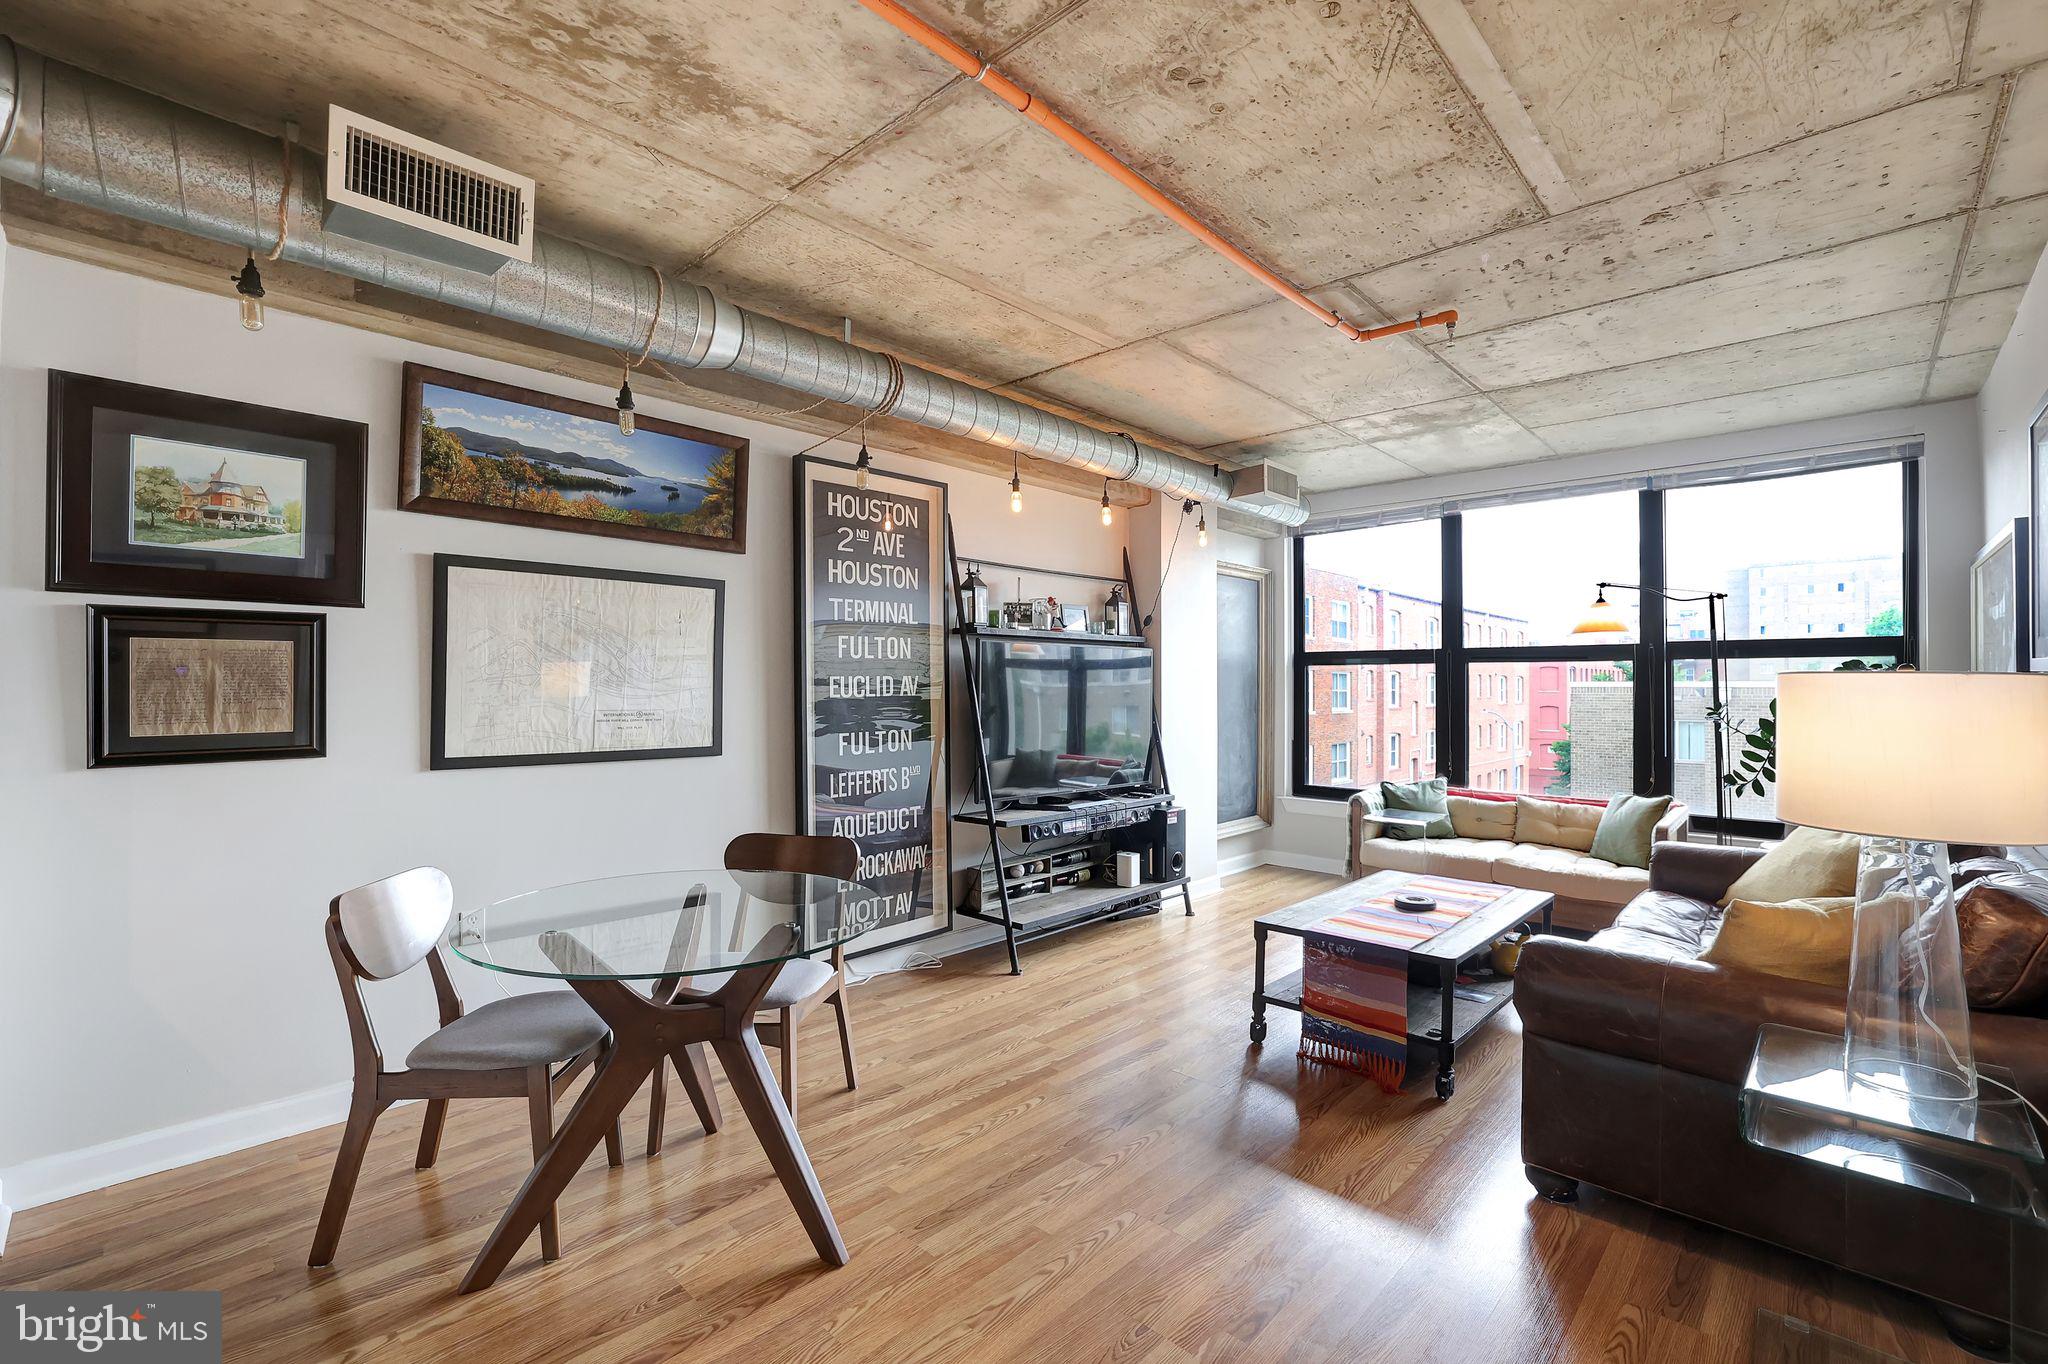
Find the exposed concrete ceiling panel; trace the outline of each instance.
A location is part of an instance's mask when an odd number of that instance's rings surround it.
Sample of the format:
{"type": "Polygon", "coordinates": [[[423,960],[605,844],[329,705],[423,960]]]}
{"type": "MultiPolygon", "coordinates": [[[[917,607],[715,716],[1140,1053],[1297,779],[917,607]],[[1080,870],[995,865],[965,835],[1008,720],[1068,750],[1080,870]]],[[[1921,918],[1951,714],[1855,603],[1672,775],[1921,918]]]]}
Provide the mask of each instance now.
{"type": "Polygon", "coordinates": [[[1946,89],[1955,82],[1971,0],[1760,0],[1712,5],[1695,0],[1466,0],[1474,21],[1518,89],[1567,176],[1587,199],[1602,198],[1830,128],[1946,89]]]}
{"type": "Polygon", "coordinates": [[[1426,348],[1408,335],[1369,343],[1353,343],[1336,338],[1287,300],[1278,301],[1169,334],[1162,339],[1220,371],[1242,379],[1314,416],[1333,419],[1418,404],[1472,391],[1471,385],[1430,355],[1426,348]]]}
{"type": "Polygon", "coordinates": [[[1941,401],[1972,396],[1979,392],[1989,375],[1997,356],[1995,349],[1941,358],[1934,363],[1924,396],[1924,401],[1941,401]]]}
{"type": "Polygon", "coordinates": [[[1415,477],[1420,470],[1360,440],[1357,436],[1339,428],[1321,424],[1292,431],[1281,432],[1254,440],[1214,447],[1204,452],[1224,463],[1239,465],[1266,460],[1296,473],[1306,491],[1315,492],[1415,477]]]}
{"type": "MultiPolygon", "coordinates": [[[[2048,192],[2048,64],[2024,72],[2016,79],[1997,147],[1994,152],[1982,202],[1987,206],[2048,192]]],[[[2038,20],[2041,28],[2048,31],[2048,0],[2043,0],[2038,20]]]]}
{"type": "Polygon", "coordinates": [[[2048,238],[2048,194],[2014,202],[1978,214],[1958,281],[1958,292],[1971,293],[2027,282],[2048,238]]]}
{"type": "Polygon", "coordinates": [[[1338,424],[1385,453],[1425,473],[1446,473],[1547,458],[1553,449],[1506,414],[1490,398],[1477,394],[1405,409],[1349,419],[1338,424]]]}
{"type": "MultiPolygon", "coordinates": [[[[880,229],[905,243],[905,253],[986,277],[1002,288],[1037,298],[1051,310],[1119,342],[1267,301],[1272,294],[1140,203],[1128,190],[1082,164],[1071,150],[979,89],[962,86],[935,101],[884,140],[871,144],[804,188],[805,202],[880,229]]],[[[1306,315],[1302,324],[1320,330],[1306,315]]]]}
{"type": "Polygon", "coordinates": [[[1939,352],[1942,357],[1958,356],[1981,350],[1995,350],[2002,345],[2014,322],[2024,286],[2015,286],[1954,299],[1950,305],[1947,319],[1942,331],[1939,352]]]}
{"type": "Polygon", "coordinates": [[[1032,377],[1018,386],[1027,394],[1041,394],[1077,408],[1131,421],[1138,430],[1157,434],[1184,445],[1203,447],[1306,424],[1307,415],[1252,387],[1207,368],[1160,340],[1147,340],[1032,377]]]}
{"type": "Polygon", "coordinates": [[[1939,300],[1946,295],[1963,229],[1961,216],[1906,229],[1845,246],[1456,340],[1433,349],[1484,389],[1503,388],[1738,342],[1939,300]]]}
{"type": "Polygon", "coordinates": [[[1924,359],[1931,354],[1943,312],[1940,303],[1817,327],[1525,387],[1497,390],[1490,395],[1507,412],[1532,429],[1724,397],[1806,381],[1826,379],[1924,359]]]}
{"type": "MultiPolygon", "coordinates": [[[[353,8],[367,23],[388,28],[438,57],[482,71],[517,72],[522,80],[547,89],[551,99],[660,145],[676,146],[784,187],[817,170],[957,75],[951,68],[855,5],[783,0],[500,0],[450,6],[443,0],[360,0],[353,8]]],[[[962,37],[1000,41],[1054,8],[1056,0],[982,0],[962,37]]]]}
{"type": "MultiPolygon", "coordinates": [[[[537,177],[543,227],[713,283],[736,298],[824,331],[851,315],[860,336],[987,385],[1010,384],[1228,461],[1272,456],[1321,488],[1530,459],[1973,391],[2048,238],[2048,0],[1192,0],[913,0],[922,15],[991,58],[1314,297],[1362,324],[1457,307],[1459,334],[1349,344],[1213,254],[1066,147],[848,0],[487,0],[465,7],[425,0],[0,0],[0,30],[63,59],[265,129],[296,117],[316,141],[331,100],[537,177]]],[[[168,251],[160,238],[45,234],[91,258],[168,251]]]]}
{"type": "Polygon", "coordinates": [[[335,102],[536,178],[539,209],[551,231],[672,265],[688,259],[767,204],[757,194],[698,170],[657,148],[613,135],[555,107],[545,86],[504,81],[502,70],[479,74],[459,65],[431,63],[420,49],[310,0],[258,4],[245,0],[62,0],[58,3],[0,8],[0,31],[74,63],[135,81],[149,90],[257,128],[276,129],[295,117],[309,142],[324,142],[327,104],[335,102]]]}
{"type": "Polygon", "coordinates": [[[1267,265],[1314,284],[1540,215],[1540,205],[1404,0],[1299,3],[1295,0],[1152,0],[1141,4],[1089,4],[1066,16],[1004,59],[1005,70],[1221,229],[1253,243],[1267,265]]]}
{"type": "Polygon", "coordinates": [[[2041,0],[1978,0],[1972,37],[1968,78],[1975,79],[2048,60],[2048,21],[2044,21],[2041,0]]]}
{"type": "Polygon", "coordinates": [[[1929,365],[1924,361],[1843,377],[1831,378],[1652,410],[1539,428],[1537,434],[1561,454],[1587,453],[1619,447],[1676,440],[1910,404],[1919,401],[1929,365]]]}
{"type": "Polygon", "coordinates": [[[1972,200],[1997,102],[1996,82],[1926,101],[1780,148],[1365,275],[1355,283],[1380,308],[1396,316],[1456,304],[1465,334],[1677,284],[1838,244],[1957,212],[1972,200]]]}
{"type": "Polygon", "coordinates": [[[819,330],[837,333],[842,317],[852,317],[866,343],[999,383],[1054,367],[1098,351],[1098,343],[1016,307],[992,307],[986,295],[841,230],[785,208],[777,208],[730,237],[691,276],[742,303],[819,330]]]}

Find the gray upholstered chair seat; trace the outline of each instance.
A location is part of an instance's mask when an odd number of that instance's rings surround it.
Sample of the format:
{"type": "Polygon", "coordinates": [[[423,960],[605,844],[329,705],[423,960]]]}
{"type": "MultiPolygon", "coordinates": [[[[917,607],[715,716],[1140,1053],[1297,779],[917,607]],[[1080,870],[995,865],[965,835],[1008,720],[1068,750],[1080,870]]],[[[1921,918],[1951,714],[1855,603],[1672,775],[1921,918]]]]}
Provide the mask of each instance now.
{"type": "MultiPolygon", "coordinates": [[[[833,967],[826,961],[809,958],[787,960],[757,1007],[761,1011],[780,1010],[806,998],[833,976],[833,967]]],[[[730,972],[689,977],[678,990],[678,998],[712,995],[730,980],[730,972]]]]}
{"type": "Polygon", "coordinates": [[[527,1067],[567,1061],[606,1036],[608,1027],[578,996],[564,990],[513,996],[482,1005],[427,1037],[406,1056],[409,1069],[487,1070],[527,1067]]]}

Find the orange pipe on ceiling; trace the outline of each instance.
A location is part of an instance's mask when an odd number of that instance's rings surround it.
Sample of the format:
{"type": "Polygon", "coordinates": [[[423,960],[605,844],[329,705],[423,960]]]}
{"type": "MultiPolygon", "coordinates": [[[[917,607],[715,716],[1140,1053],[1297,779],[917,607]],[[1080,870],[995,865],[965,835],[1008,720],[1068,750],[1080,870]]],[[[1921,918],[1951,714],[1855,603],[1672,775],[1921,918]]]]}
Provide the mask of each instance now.
{"type": "Polygon", "coordinates": [[[1449,310],[1373,328],[1360,329],[1317,302],[1204,223],[1150,181],[1002,73],[893,0],[857,0],[863,6],[995,94],[1016,111],[1051,133],[1221,256],[1352,341],[1370,341],[1435,325],[1454,329],[1459,313],[1449,310]]]}

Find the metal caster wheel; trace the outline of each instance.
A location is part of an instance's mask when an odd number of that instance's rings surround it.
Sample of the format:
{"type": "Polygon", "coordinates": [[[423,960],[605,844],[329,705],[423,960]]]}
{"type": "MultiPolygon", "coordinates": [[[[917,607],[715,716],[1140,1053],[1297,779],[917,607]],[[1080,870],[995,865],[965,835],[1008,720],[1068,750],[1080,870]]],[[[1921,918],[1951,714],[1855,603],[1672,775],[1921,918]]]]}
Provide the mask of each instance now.
{"type": "Polygon", "coordinates": [[[1250,1041],[1255,1044],[1263,1043],[1267,1034],[1267,1022],[1262,1018],[1256,1018],[1250,1023],[1250,1041]]]}
{"type": "Polygon", "coordinates": [[[1435,1094],[1438,1100],[1447,1101],[1453,1096],[1455,1084],[1454,1079],[1450,1075],[1439,1073],[1435,1081],[1435,1094]]]}

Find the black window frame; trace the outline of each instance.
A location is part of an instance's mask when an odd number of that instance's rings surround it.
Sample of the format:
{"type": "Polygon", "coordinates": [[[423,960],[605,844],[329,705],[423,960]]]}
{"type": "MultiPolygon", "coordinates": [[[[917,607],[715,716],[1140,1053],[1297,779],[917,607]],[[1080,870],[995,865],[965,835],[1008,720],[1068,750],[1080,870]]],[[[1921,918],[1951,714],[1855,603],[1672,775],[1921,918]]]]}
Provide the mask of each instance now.
{"type": "MultiPolygon", "coordinates": [[[[1454,511],[1428,518],[1438,523],[1442,564],[1439,638],[1436,648],[1307,650],[1306,535],[1293,537],[1292,733],[1290,747],[1291,790],[1299,798],[1347,800],[1361,788],[1310,783],[1307,731],[1313,669],[1386,665],[1429,666],[1436,678],[1435,773],[1462,787],[1470,775],[1470,674],[1473,666],[1490,662],[1627,662],[1634,676],[1634,790],[1641,794],[1671,790],[1675,771],[1675,663],[1712,657],[1707,641],[1668,639],[1666,603],[1654,590],[1641,592],[1637,637],[1632,644],[1473,646],[1465,644],[1463,517],[1454,511]]],[[[1880,657],[1918,668],[1922,650],[1920,605],[1923,567],[1920,507],[1922,469],[1919,457],[1896,460],[1902,482],[1902,634],[1895,636],[1827,636],[1722,640],[1721,658],[1880,657]]],[[[1666,492],[1647,487],[1638,492],[1638,582],[1648,589],[1674,590],[1666,579],[1666,492]]],[[[1691,821],[1697,829],[1756,837],[1781,837],[1782,822],[1736,817],[1718,822],[1711,811],[1694,810],[1691,821]]],[[[1742,480],[1761,484],[1821,471],[1791,469],[1742,480]]]]}

